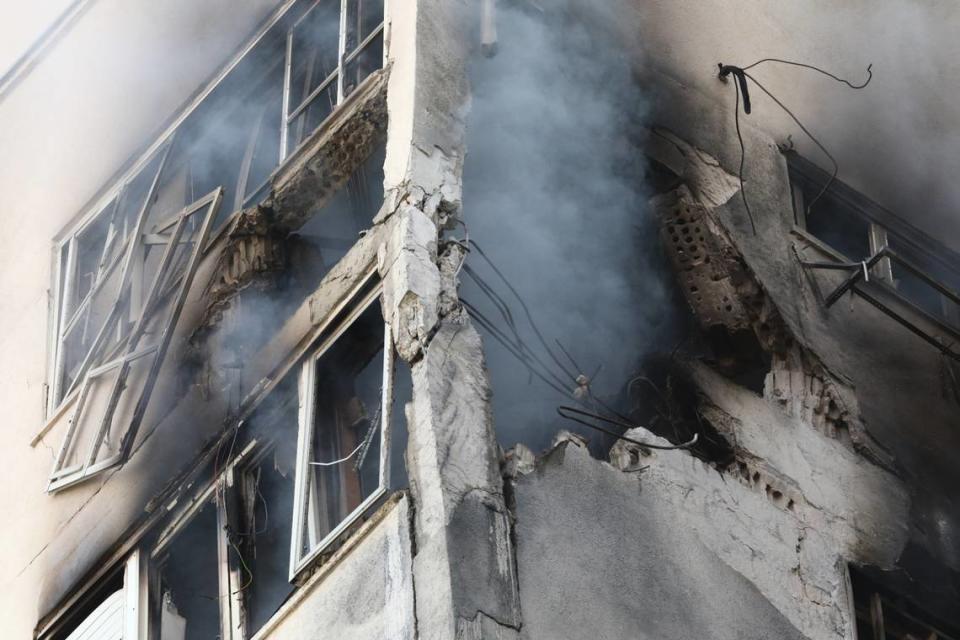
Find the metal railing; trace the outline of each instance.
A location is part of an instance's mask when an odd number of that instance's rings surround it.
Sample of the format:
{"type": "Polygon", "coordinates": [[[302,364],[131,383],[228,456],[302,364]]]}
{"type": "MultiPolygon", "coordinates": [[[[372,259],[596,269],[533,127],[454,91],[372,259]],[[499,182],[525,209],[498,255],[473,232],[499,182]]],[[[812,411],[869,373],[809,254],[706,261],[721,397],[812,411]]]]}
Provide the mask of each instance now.
{"type": "Polygon", "coordinates": [[[824,298],[825,307],[830,308],[848,292],[857,295],[943,353],[960,362],[960,352],[954,350],[953,346],[960,343],[960,331],[932,315],[902,295],[897,295],[898,300],[935,327],[950,340],[945,342],[943,337],[934,335],[912,319],[894,309],[870,291],[858,285],[871,282],[870,270],[884,260],[899,266],[929,286],[954,305],[960,306],[960,294],[938,281],[923,270],[888,246],[885,246],[868,258],[860,262],[819,262],[801,261],[802,266],[809,269],[843,270],[852,272],[845,280],[824,298]]]}

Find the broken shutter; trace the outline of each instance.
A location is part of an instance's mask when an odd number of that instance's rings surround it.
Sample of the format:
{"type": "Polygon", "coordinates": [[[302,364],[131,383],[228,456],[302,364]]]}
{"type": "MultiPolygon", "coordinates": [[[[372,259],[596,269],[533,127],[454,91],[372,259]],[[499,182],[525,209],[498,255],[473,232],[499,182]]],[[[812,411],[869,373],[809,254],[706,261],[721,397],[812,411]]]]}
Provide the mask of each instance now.
{"type": "MultiPolygon", "coordinates": [[[[147,227],[149,197],[145,200],[127,245],[116,297],[81,368],[84,372],[71,418],[51,476],[48,491],[58,490],[125,461],[129,455],[174,330],[222,199],[223,190],[219,188],[165,220],[147,227]],[[139,290],[145,263],[154,277],[145,294],[139,290]],[[158,260],[156,251],[150,251],[162,247],[158,260]]],[[[150,192],[155,192],[156,176],[150,192]]]]}
{"type": "Polygon", "coordinates": [[[65,640],[123,640],[125,591],[121,589],[108,596],[65,640]]]}

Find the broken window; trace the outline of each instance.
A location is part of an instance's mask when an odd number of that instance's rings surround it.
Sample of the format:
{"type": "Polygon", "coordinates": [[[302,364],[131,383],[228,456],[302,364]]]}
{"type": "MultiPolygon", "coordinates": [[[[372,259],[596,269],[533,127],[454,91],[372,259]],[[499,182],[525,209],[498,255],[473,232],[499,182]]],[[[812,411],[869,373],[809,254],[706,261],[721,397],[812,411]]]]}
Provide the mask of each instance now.
{"type": "MultiPolygon", "coordinates": [[[[249,583],[243,592],[248,634],[252,634],[268,621],[293,591],[293,586],[288,579],[290,533],[292,522],[294,486],[295,442],[292,438],[277,438],[275,446],[267,450],[253,462],[238,472],[240,484],[240,522],[237,534],[239,551],[249,574],[249,583]]],[[[296,410],[294,406],[290,417],[295,421],[296,410]]]]}
{"type": "Polygon", "coordinates": [[[286,70],[283,114],[285,126],[282,133],[281,156],[285,157],[307,138],[363,80],[383,65],[383,0],[320,0],[292,26],[287,35],[286,70]]]}
{"type": "Polygon", "coordinates": [[[208,640],[214,638],[229,638],[229,623],[224,634],[221,629],[221,602],[230,599],[229,571],[220,567],[227,559],[221,545],[225,524],[215,499],[207,499],[170,543],[155,554],[150,594],[152,629],[156,630],[156,636],[165,640],[208,640]]]}
{"type": "Polygon", "coordinates": [[[140,630],[141,609],[140,602],[140,553],[134,552],[98,582],[96,586],[77,600],[70,610],[48,630],[38,637],[44,640],[136,640],[142,637],[140,630]]]}
{"type": "Polygon", "coordinates": [[[889,589],[863,571],[850,566],[850,575],[853,595],[857,636],[858,640],[960,640],[960,631],[947,620],[939,619],[921,607],[912,599],[889,589]]]}
{"type": "MultiPolygon", "coordinates": [[[[66,351],[78,324],[86,326],[83,356],[72,356],[72,387],[77,391],[68,404],[72,414],[51,475],[48,491],[58,490],[122,462],[130,452],[197,267],[201,253],[222,198],[222,190],[216,190],[177,213],[156,221],[150,203],[163,169],[163,159],[135,221],[130,227],[108,275],[97,274],[79,307],[88,309],[84,316],[71,315],[61,334],[60,348],[66,351]]],[[[113,233],[108,226],[102,254],[109,255],[113,233]]],[[[75,248],[69,262],[75,263],[82,253],[75,248]]],[[[71,300],[69,284],[61,297],[64,302],[71,300]]]]}
{"type": "Polygon", "coordinates": [[[385,493],[390,476],[389,453],[389,434],[393,370],[392,342],[378,302],[380,287],[369,285],[357,298],[358,303],[335,320],[315,351],[303,364],[299,380],[300,410],[293,525],[290,564],[291,578],[353,523],[385,493]]]}
{"type": "Polygon", "coordinates": [[[356,243],[362,232],[369,228],[384,199],[383,191],[385,146],[381,144],[377,146],[364,163],[357,167],[343,186],[317,210],[311,212],[307,221],[297,232],[297,243],[293,258],[296,277],[304,282],[312,290],[320,280],[356,243]]]}
{"type": "Polygon", "coordinates": [[[131,245],[163,243],[155,224],[217,188],[224,189],[223,206],[217,211],[213,229],[221,229],[230,213],[260,203],[269,193],[270,178],[288,152],[288,134],[295,132],[295,145],[318,126],[365,77],[383,65],[383,0],[327,0],[312,3],[302,0],[281,8],[249,45],[231,61],[131,168],[56,246],[54,264],[55,305],[52,317],[48,418],[57,419],[76,394],[100,339],[121,342],[139,313],[144,287],[132,289],[129,299],[121,299],[127,261],[133,283],[150,278],[149,252],[136,245],[132,259],[127,258],[131,245]],[[126,319],[101,335],[117,300],[126,308],[126,319]],[[150,224],[144,226],[138,239],[131,235],[144,209],[149,209],[150,224]],[[320,95],[329,86],[326,109],[320,95]],[[293,67],[297,82],[290,80],[293,67]]]}
{"type": "Polygon", "coordinates": [[[837,253],[837,259],[855,262],[868,261],[884,250],[885,256],[875,260],[869,270],[870,281],[894,288],[899,296],[923,314],[960,328],[960,310],[952,293],[960,292],[960,257],[939,242],[878,205],[793,152],[787,152],[796,225],[837,253]]]}

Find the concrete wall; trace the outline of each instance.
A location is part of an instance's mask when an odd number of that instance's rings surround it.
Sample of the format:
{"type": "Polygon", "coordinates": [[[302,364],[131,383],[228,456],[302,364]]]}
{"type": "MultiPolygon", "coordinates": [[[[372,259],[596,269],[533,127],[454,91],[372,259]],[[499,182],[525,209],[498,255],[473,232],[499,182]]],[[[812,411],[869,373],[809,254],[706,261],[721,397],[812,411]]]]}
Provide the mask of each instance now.
{"type": "MultiPolygon", "coordinates": [[[[620,442],[612,451],[612,465],[592,458],[576,439],[563,440],[514,481],[518,576],[524,623],[521,634],[527,638],[773,638],[853,638],[846,582],[846,560],[886,563],[895,558],[905,535],[902,524],[908,499],[895,478],[875,468],[822,435],[799,426],[806,456],[771,454],[755,480],[756,466],[739,475],[722,473],[684,451],[641,451],[634,445],[620,442]],[[820,479],[837,475],[850,479],[842,489],[820,479]]],[[[742,432],[766,440],[771,429],[792,429],[790,419],[772,414],[756,398],[750,417],[740,424],[742,432]]],[[[744,393],[722,388],[717,395],[725,403],[749,402],[744,393]]],[[[642,429],[634,429],[629,436],[655,445],[667,443],[642,429]]]]}
{"type": "Polygon", "coordinates": [[[338,553],[301,587],[256,636],[257,640],[304,640],[316,638],[319,630],[336,630],[336,638],[363,640],[371,638],[408,639],[416,637],[412,569],[412,557],[409,497],[403,496],[386,507],[389,511],[363,526],[338,553]]]}

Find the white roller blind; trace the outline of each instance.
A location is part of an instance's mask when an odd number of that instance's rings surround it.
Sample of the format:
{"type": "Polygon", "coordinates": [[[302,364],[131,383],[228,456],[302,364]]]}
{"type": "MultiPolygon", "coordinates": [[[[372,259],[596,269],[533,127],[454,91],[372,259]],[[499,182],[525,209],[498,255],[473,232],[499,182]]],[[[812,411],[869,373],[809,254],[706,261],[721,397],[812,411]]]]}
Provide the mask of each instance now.
{"type": "Polygon", "coordinates": [[[107,597],[65,640],[123,640],[124,612],[124,591],[121,589],[107,597]]]}

